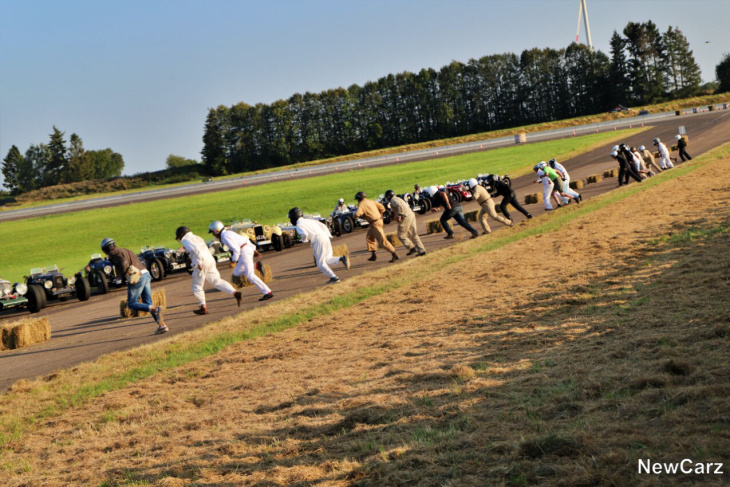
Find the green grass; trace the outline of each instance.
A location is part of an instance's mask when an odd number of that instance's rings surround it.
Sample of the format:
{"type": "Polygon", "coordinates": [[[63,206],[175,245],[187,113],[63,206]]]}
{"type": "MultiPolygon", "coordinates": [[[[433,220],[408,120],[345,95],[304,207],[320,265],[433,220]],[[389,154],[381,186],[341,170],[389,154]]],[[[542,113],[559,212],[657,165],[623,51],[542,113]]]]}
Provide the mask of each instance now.
{"type": "Polygon", "coordinates": [[[591,148],[622,138],[642,130],[633,129],[497,149],[490,151],[387,167],[366,169],[299,180],[294,180],[199,195],[42,217],[3,223],[0,239],[0,270],[2,277],[12,282],[20,281],[30,268],[56,264],[68,274],[81,269],[88,261],[91,254],[99,251],[99,244],[104,237],[113,237],[119,245],[137,251],[144,245],[165,245],[175,247],[174,232],[179,225],[188,225],[194,233],[205,235],[211,221],[220,220],[226,223],[244,218],[270,224],[286,221],[286,214],[291,207],[300,206],[305,213],[329,214],[339,196],[351,202],[356,192],[362,190],[375,197],[389,189],[399,192],[412,190],[413,183],[425,185],[472,177],[479,173],[508,173],[514,177],[528,173],[536,162],[554,157],[561,161],[591,148]]]}

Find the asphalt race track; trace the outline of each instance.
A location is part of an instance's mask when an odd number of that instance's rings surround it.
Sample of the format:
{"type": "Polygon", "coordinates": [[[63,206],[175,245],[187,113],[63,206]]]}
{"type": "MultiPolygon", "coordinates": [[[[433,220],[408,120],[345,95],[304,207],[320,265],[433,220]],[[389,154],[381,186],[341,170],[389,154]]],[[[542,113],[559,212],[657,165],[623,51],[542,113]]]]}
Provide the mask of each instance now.
{"type": "MultiPolygon", "coordinates": [[[[257,291],[254,287],[244,288],[241,308],[237,308],[233,298],[206,285],[210,315],[198,316],[191,313],[197,306],[191,290],[191,277],[185,272],[174,274],[153,285],[153,289],[165,287],[168,307],[164,318],[170,329],[168,334],[160,336],[153,335],[156,326],[150,317],[127,319],[119,318],[119,301],[126,298],[126,289],[115,290],[106,295],[92,294],[90,301],[53,302],[38,315],[49,317],[52,329],[52,338],[49,342],[15,350],[0,352],[0,390],[4,390],[19,379],[45,376],[58,369],[93,360],[106,353],[127,349],[167,338],[248,309],[260,306],[323,286],[328,279],[313,266],[312,251],[307,243],[279,252],[264,252],[263,261],[271,266],[275,280],[269,284],[275,295],[274,300],[259,304],[257,291]]],[[[695,157],[730,140],[730,109],[653,122],[653,128],[644,133],[625,139],[626,144],[651,146],[651,138],[659,136],[663,141],[672,142],[680,124],[685,126],[689,137],[689,153],[695,157]]],[[[389,264],[390,255],[380,250],[377,262],[368,262],[364,230],[356,229],[353,233],[333,239],[333,245],[347,244],[351,252],[352,268],[348,273],[341,265],[334,269],[341,279],[352,279],[363,273],[389,264]]],[[[562,162],[570,172],[572,181],[618,167],[609,155],[611,144],[562,162]]],[[[417,215],[422,240],[429,252],[458,243],[458,239],[445,241],[442,234],[425,235],[425,221],[439,218],[440,214],[417,215]]],[[[542,193],[542,186],[534,183],[535,177],[531,174],[513,180],[513,186],[521,202],[527,193],[542,193]]],[[[618,183],[614,177],[600,183],[588,185],[580,191],[585,200],[614,189],[618,183]]],[[[7,311],[0,314],[0,324],[29,316],[27,311],[7,311]]],[[[525,206],[536,218],[543,214],[542,203],[525,206]]],[[[230,280],[232,270],[226,265],[220,265],[222,277],[230,280]]],[[[499,223],[489,221],[493,231],[511,231],[499,223]]],[[[471,202],[463,204],[464,212],[477,209],[477,203],[471,202]]],[[[525,219],[519,212],[513,212],[516,224],[525,219]]],[[[387,233],[396,232],[396,223],[385,226],[387,233]]],[[[402,247],[398,251],[402,260],[418,257],[406,257],[402,247]]],[[[456,233],[465,234],[464,230],[457,226],[456,233]]],[[[544,154],[544,160],[551,158],[552,154],[544,154]]],[[[671,207],[671,198],[667,197],[666,204],[671,207]]],[[[580,237],[573,231],[570,237],[580,237]]],[[[539,161],[525,161],[531,165],[539,161]]],[[[333,204],[338,196],[333,194],[333,204]]]]}

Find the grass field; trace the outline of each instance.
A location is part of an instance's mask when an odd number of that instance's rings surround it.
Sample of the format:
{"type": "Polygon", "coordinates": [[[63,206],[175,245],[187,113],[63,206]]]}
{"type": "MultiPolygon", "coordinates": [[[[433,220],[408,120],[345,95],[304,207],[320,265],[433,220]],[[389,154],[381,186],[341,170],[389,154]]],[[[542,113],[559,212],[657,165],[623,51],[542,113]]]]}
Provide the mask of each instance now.
{"type": "Polygon", "coordinates": [[[257,309],[155,345],[112,355],[34,382],[22,381],[0,398],[0,466],[6,485],[74,484],[105,485],[600,485],[722,483],[726,478],[707,475],[638,475],[637,460],[723,462],[730,456],[728,348],[730,338],[727,275],[730,268],[730,188],[714,175],[730,170],[730,151],[727,147],[637,185],[631,185],[482,240],[470,241],[318,291],[257,309]],[[458,299],[441,287],[456,275],[462,279],[458,299]],[[675,206],[668,212],[662,201],[671,193],[675,206]],[[714,196],[697,201],[699,189],[714,196]]]}
{"type": "Polygon", "coordinates": [[[594,147],[622,139],[644,129],[633,129],[504,148],[452,157],[379,168],[373,168],[298,180],[294,180],[193,196],[57,215],[3,223],[0,245],[0,270],[4,279],[19,281],[30,268],[57,264],[67,272],[75,272],[86,264],[90,255],[99,251],[99,243],[104,237],[113,236],[119,245],[136,251],[146,245],[166,245],[175,247],[174,232],[179,225],[188,225],[194,233],[205,234],[211,221],[220,220],[226,223],[244,218],[270,224],[286,221],[286,214],[291,207],[300,206],[304,212],[328,214],[340,196],[351,202],[356,192],[362,190],[375,197],[390,188],[397,192],[411,191],[414,183],[425,185],[472,177],[480,173],[509,173],[512,177],[526,174],[536,162],[554,157],[561,161],[594,147]]]}

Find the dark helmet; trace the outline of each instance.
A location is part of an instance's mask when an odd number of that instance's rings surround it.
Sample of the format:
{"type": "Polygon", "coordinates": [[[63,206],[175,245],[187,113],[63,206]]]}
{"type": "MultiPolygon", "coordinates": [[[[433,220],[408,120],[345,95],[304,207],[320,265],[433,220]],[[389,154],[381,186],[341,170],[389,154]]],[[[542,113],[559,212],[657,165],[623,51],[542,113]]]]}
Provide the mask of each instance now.
{"type": "Polygon", "coordinates": [[[299,207],[295,207],[291,209],[290,209],[288,213],[288,217],[292,225],[296,225],[297,221],[301,218],[303,217],[303,215],[302,211],[299,207]]]}
{"type": "Polygon", "coordinates": [[[549,164],[551,168],[555,168],[555,165],[557,161],[553,158],[548,161],[548,165],[549,164]]]}
{"type": "Polygon", "coordinates": [[[389,201],[395,196],[395,194],[393,190],[387,190],[385,193],[385,199],[389,201]]]}
{"type": "Polygon", "coordinates": [[[420,188],[419,184],[414,184],[414,189],[416,189],[416,190],[420,189],[420,188]]]}
{"type": "Polygon", "coordinates": [[[181,226],[177,228],[176,233],[176,240],[180,241],[186,234],[190,232],[189,228],[185,226],[181,226]]]}
{"type": "Polygon", "coordinates": [[[357,200],[359,202],[366,198],[366,194],[364,192],[360,191],[355,196],[355,200],[357,200]]]}
{"type": "Polygon", "coordinates": [[[112,238],[107,238],[103,239],[100,245],[102,251],[107,254],[116,247],[115,242],[112,238]]]}
{"type": "Polygon", "coordinates": [[[491,185],[493,184],[495,179],[493,174],[488,174],[485,179],[486,179],[487,183],[491,185]]]}

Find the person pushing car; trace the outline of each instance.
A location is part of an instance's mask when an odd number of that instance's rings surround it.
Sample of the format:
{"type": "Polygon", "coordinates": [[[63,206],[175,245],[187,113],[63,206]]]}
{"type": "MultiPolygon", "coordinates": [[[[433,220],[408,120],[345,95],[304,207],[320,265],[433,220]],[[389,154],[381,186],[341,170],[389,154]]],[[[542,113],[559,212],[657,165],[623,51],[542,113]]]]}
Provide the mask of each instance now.
{"type": "Polygon", "coordinates": [[[302,211],[299,207],[294,207],[288,211],[288,217],[292,225],[296,226],[296,231],[301,237],[303,242],[309,242],[313,250],[316,264],[318,269],[329,278],[328,284],[335,284],[341,281],[332,270],[330,266],[342,263],[348,271],[350,268],[350,261],[348,256],[337,257],[333,256],[333,252],[330,240],[332,236],[330,232],[324,224],[319,221],[309,218],[304,218],[302,211]]]}
{"type": "MultiPolygon", "coordinates": [[[[209,233],[211,233],[230,249],[231,253],[231,262],[236,264],[232,274],[237,277],[244,276],[264,295],[258,301],[264,301],[273,298],[273,294],[270,288],[255,274],[254,257],[259,257],[260,253],[256,250],[255,245],[250,239],[226,228],[221,221],[213,221],[209,227],[209,233]]],[[[240,307],[240,298],[237,298],[238,303],[240,307]]]]}
{"type": "Polygon", "coordinates": [[[385,238],[382,216],[385,212],[385,208],[381,203],[368,199],[365,193],[361,191],[354,196],[358,203],[358,208],[354,216],[356,219],[361,217],[368,221],[369,225],[366,237],[367,248],[372,254],[368,261],[374,261],[377,259],[376,252],[378,248],[378,244],[382,245],[385,249],[391,253],[392,257],[390,263],[400,260],[392,244],[385,238]]]}

